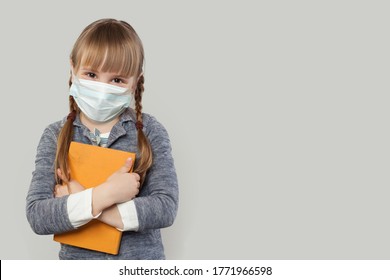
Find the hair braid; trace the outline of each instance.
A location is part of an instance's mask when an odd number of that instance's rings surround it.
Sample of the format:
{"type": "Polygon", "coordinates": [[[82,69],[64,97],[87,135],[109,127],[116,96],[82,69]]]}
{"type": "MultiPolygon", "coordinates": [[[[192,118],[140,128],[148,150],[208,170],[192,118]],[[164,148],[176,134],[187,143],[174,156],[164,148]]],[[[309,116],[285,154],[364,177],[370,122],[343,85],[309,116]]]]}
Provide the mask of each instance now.
{"type": "Polygon", "coordinates": [[[72,96],[69,96],[69,102],[70,112],[64,125],[59,134],[57,142],[57,149],[55,163],[55,176],[57,184],[67,184],[70,179],[70,176],[68,160],[68,153],[71,141],[73,140],[73,123],[79,110],[77,105],[72,96]],[[57,173],[57,169],[60,169],[63,175],[63,179],[60,178],[57,173]]]}
{"type": "Polygon", "coordinates": [[[135,100],[135,107],[137,122],[143,123],[142,122],[142,95],[144,91],[144,77],[145,76],[141,75],[138,80],[134,98],[135,100]]]}
{"type": "Polygon", "coordinates": [[[152,150],[149,142],[143,131],[142,108],[142,94],[144,90],[144,77],[145,76],[141,75],[138,80],[136,89],[134,95],[135,103],[136,121],[136,125],[138,137],[138,149],[140,158],[136,160],[135,168],[134,172],[139,174],[141,178],[141,186],[144,181],[146,174],[148,170],[152,164],[152,150]]]}

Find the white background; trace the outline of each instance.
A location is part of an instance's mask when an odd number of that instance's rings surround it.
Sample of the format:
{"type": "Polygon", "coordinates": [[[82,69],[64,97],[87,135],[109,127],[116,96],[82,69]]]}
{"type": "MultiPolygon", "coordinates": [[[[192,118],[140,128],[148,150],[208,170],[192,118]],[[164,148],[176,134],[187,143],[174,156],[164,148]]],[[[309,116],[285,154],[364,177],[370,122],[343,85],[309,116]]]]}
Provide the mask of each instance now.
{"type": "Polygon", "coordinates": [[[52,236],[38,236],[33,233],[25,217],[25,199],[31,178],[37,144],[46,125],[64,117],[68,111],[69,54],[75,40],[86,25],[100,18],[111,17],[127,21],[136,29],[144,44],[146,55],[144,111],[156,116],[170,134],[180,187],[180,204],[177,218],[173,226],[162,231],[168,259],[386,259],[390,258],[389,191],[389,50],[390,4],[386,1],[221,1],[61,1],[4,1],[0,4],[1,64],[1,178],[0,214],[1,218],[0,259],[57,259],[59,245],[52,241],[52,236]]]}
{"type": "Polygon", "coordinates": [[[239,280],[256,279],[279,280],[325,280],[329,279],[340,280],[348,279],[361,280],[371,279],[380,280],[388,280],[390,276],[389,260],[174,260],[154,261],[138,260],[134,261],[118,260],[98,261],[100,260],[72,261],[24,260],[7,260],[2,262],[1,276],[3,280],[14,279],[16,275],[24,279],[52,280],[54,274],[57,280],[67,280],[75,276],[82,279],[144,279],[164,279],[171,275],[171,279],[232,279],[239,280]],[[20,271],[20,267],[27,268],[20,271]]]}

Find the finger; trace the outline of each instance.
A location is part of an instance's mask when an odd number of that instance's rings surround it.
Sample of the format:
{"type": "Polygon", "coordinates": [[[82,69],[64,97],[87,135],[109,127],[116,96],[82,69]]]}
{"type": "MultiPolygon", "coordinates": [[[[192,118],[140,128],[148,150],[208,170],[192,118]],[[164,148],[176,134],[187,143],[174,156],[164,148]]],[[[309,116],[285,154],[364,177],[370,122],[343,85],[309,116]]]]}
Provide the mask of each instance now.
{"type": "Polygon", "coordinates": [[[54,195],[57,199],[57,197],[61,197],[63,195],[62,192],[61,185],[56,185],[54,189],[54,195]]]}
{"type": "Polygon", "coordinates": [[[131,168],[133,163],[132,162],[132,158],[128,158],[125,162],[123,166],[118,170],[121,173],[127,173],[129,172],[131,168]]]}
{"type": "Polygon", "coordinates": [[[62,181],[66,181],[64,180],[65,178],[63,176],[62,172],[60,168],[58,168],[57,171],[57,175],[62,181]]]}
{"type": "Polygon", "coordinates": [[[137,197],[137,196],[139,193],[139,187],[137,190],[136,188],[133,198],[137,197]]]}
{"type": "Polygon", "coordinates": [[[135,173],[132,173],[136,180],[136,181],[140,181],[140,177],[139,174],[135,173]]]}

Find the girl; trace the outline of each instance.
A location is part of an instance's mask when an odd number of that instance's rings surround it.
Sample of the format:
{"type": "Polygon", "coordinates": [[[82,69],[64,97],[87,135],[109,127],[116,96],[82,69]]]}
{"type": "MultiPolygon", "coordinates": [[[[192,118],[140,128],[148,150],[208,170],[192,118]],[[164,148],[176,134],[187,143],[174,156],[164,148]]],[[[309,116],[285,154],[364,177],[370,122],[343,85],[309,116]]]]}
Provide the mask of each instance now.
{"type": "Polygon", "coordinates": [[[94,219],[98,219],[123,231],[119,254],[111,255],[62,244],[59,254],[60,259],[165,259],[160,228],[171,226],[177,213],[178,201],[178,184],[168,134],[162,125],[153,117],[142,112],[142,96],[144,89],[143,63],[144,55],[142,43],[134,30],[127,22],[110,19],[104,19],[94,22],[85,28],[77,40],[70,55],[71,71],[69,101],[70,113],[66,118],[50,125],[45,129],[38,146],[34,172],[28,193],[26,210],[28,221],[36,234],[55,234],[74,230],[94,219]],[[121,169],[114,173],[102,184],[94,188],[85,189],[77,182],[71,179],[67,159],[71,140],[78,142],[137,153],[133,173],[128,173],[133,163],[128,159],[121,169]],[[130,102],[133,97],[135,104],[134,108],[130,108],[130,102]]]}

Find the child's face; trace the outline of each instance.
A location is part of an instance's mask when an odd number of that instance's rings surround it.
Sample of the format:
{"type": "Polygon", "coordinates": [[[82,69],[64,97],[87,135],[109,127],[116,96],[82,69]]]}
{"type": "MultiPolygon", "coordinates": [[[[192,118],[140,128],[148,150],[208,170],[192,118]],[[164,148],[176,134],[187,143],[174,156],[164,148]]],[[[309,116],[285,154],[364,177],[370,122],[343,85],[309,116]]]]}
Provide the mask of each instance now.
{"type": "Polygon", "coordinates": [[[136,82],[136,81],[135,77],[126,77],[119,75],[121,74],[110,72],[105,72],[98,70],[92,69],[88,67],[84,66],[81,66],[79,70],[77,71],[76,75],[79,79],[83,79],[96,81],[113,85],[131,89],[133,91],[135,90],[136,82]]]}

